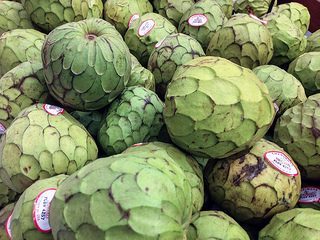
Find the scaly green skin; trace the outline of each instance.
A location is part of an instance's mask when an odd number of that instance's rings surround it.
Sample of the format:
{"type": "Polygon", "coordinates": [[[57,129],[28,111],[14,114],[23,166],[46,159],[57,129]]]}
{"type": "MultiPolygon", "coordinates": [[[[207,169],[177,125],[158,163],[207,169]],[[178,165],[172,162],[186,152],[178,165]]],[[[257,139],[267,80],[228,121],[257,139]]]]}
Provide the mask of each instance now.
{"type": "Polygon", "coordinates": [[[177,32],[177,30],[173,24],[168,20],[162,16],[158,14],[154,13],[147,13],[142,16],[131,24],[128,30],[125,35],[124,39],[130,50],[133,55],[138,58],[139,62],[144,66],[146,66],[150,55],[153,50],[155,45],[161,40],[165,37],[169,35],[177,32]],[[153,20],[155,23],[154,27],[147,33],[139,35],[139,30],[141,26],[144,26],[144,22],[148,20],[153,20]]]}
{"type": "Polygon", "coordinates": [[[310,52],[303,54],[290,63],[288,70],[289,74],[290,73],[298,79],[299,79],[304,87],[307,94],[307,95],[311,95],[317,93],[319,93],[320,89],[320,52],[310,52]]]}
{"type": "Polygon", "coordinates": [[[117,30],[123,35],[124,35],[129,27],[129,25],[132,15],[137,14],[141,16],[147,13],[153,12],[153,8],[151,4],[148,0],[109,0],[105,2],[104,7],[104,18],[113,25],[114,25],[117,30]]]}
{"type": "Polygon", "coordinates": [[[274,12],[286,15],[303,33],[304,34],[308,31],[310,23],[310,14],[308,10],[308,8],[301,4],[296,2],[289,2],[291,3],[281,4],[279,5],[272,10],[274,12]]]}
{"type": "Polygon", "coordinates": [[[43,104],[37,104],[24,109],[15,119],[5,133],[1,138],[0,147],[0,175],[4,183],[12,189],[19,193],[23,192],[26,188],[39,179],[47,178],[59,174],[71,174],[97,158],[97,147],[93,139],[83,126],[66,112],[58,115],[51,115],[45,111],[43,104]]]}
{"type": "Polygon", "coordinates": [[[46,32],[49,32],[57,27],[66,23],[79,21],[90,18],[98,18],[102,17],[103,11],[103,4],[101,0],[83,0],[79,1],[69,0],[49,0],[51,1],[43,0],[21,0],[22,4],[26,10],[34,24],[46,32]]]}
{"type": "Polygon", "coordinates": [[[308,37],[307,42],[307,47],[306,52],[313,52],[315,51],[320,52],[320,29],[314,32],[308,37]]]}
{"type": "Polygon", "coordinates": [[[5,32],[15,29],[31,29],[34,27],[33,26],[29,17],[29,16],[21,4],[21,3],[14,2],[10,1],[0,1],[0,35],[5,32]]]}
{"type": "Polygon", "coordinates": [[[320,114],[318,110],[318,107],[320,103],[320,94],[310,96],[304,103],[301,103],[287,110],[278,120],[275,127],[274,136],[275,141],[288,152],[299,166],[302,176],[307,179],[320,180],[320,155],[319,148],[320,126],[317,124],[320,120],[320,114]]]}
{"type": "Polygon", "coordinates": [[[41,49],[45,39],[46,35],[42,33],[32,29],[16,29],[3,33],[0,37],[0,77],[21,63],[28,61],[32,62],[35,61],[41,62],[41,49]]]}
{"type": "Polygon", "coordinates": [[[273,65],[263,65],[252,70],[258,77],[261,80],[265,83],[268,88],[271,97],[273,101],[277,106],[278,110],[277,114],[280,116],[288,109],[302,102],[306,101],[307,97],[306,96],[305,91],[300,81],[290,74],[278,67],[273,65]]]}
{"type": "Polygon", "coordinates": [[[65,175],[59,175],[54,177],[37,181],[32,185],[26,189],[19,199],[14,208],[12,216],[11,223],[12,239],[19,240],[33,240],[37,239],[46,240],[53,240],[53,236],[49,233],[42,233],[35,227],[33,219],[33,214],[34,202],[38,195],[42,192],[50,188],[56,188],[60,185],[62,181],[68,177],[65,175]]]}
{"type": "Polygon", "coordinates": [[[125,150],[122,154],[138,156],[144,157],[149,156],[149,157],[158,156],[163,158],[167,158],[174,161],[179,165],[186,175],[189,182],[191,186],[192,191],[193,207],[192,212],[195,213],[201,210],[203,206],[204,200],[204,186],[202,170],[199,165],[193,157],[184,153],[177,148],[171,144],[164,143],[160,142],[153,142],[149,143],[138,144],[134,145],[125,150]]]}
{"type": "Polygon", "coordinates": [[[156,47],[151,54],[148,63],[148,69],[154,74],[156,83],[156,91],[159,96],[163,99],[168,85],[172,78],[177,68],[183,64],[191,60],[200,56],[206,56],[201,46],[198,41],[187,35],[180,33],[174,34],[168,36],[162,41],[158,44],[162,44],[156,47]]]}
{"type": "Polygon", "coordinates": [[[264,15],[268,12],[270,4],[272,3],[272,0],[236,0],[234,4],[234,9],[236,13],[246,13],[251,12],[257,16],[259,17],[264,15]]]}
{"type": "Polygon", "coordinates": [[[6,226],[7,220],[10,215],[12,212],[14,208],[15,203],[10,203],[12,204],[9,204],[3,208],[1,209],[0,214],[0,239],[3,240],[10,240],[7,235],[6,230],[6,226]]]}
{"type": "Polygon", "coordinates": [[[98,134],[98,141],[102,148],[106,153],[108,155],[112,155],[120,153],[133,144],[143,142],[154,140],[158,135],[164,123],[162,114],[164,105],[155,93],[142,87],[129,87],[111,104],[105,117],[101,124],[101,127],[98,134]]]}
{"type": "MultiPolygon", "coordinates": [[[[210,195],[213,200],[225,211],[237,220],[256,223],[260,220],[269,218],[276,214],[290,209],[294,207],[299,199],[301,188],[301,177],[298,171],[298,176],[288,176],[275,169],[272,165],[268,163],[264,156],[267,151],[278,151],[282,152],[288,156],[280,147],[273,143],[263,139],[255,144],[246,155],[239,158],[230,158],[221,160],[216,162],[210,161],[206,167],[205,172],[205,176],[208,182],[210,195]]],[[[296,164],[290,159],[293,165],[296,164]]]]}
{"type": "Polygon", "coordinates": [[[142,66],[139,62],[134,55],[130,54],[131,56],[131,63],[132,61],[131,69],[131,73],[130,78],[127,84],[127,87],[136,86],[140,86],[155,92],[155,78],[153,74],[147,69],[142,66]]]}
{"type": "Polygon", "coordinates": [[[192,217],[192,221],[188,229],[187,238],[189,240],[206,240],[213,239],[234,240],[250,240],[249,236],[243,228],[232,218],[223,212],[219,211],[202,211],[197,213],[192,217]]]}
{"type": "Polygon", "coordinates": [[[230,18],[232,16],[233,10],[233,0],[215,0],[216,4],[217,2],[221,8],[221,9],[225,14],[227,18],[230,18]]]}
{"type": "Polygon", "coordinates": [[[118,239],[151,240],[163,239],[170,240],[185,239],[185,231],[190,221],[192,209],[192,198],[190,185],[187,176],[175,161],[158,156],[150,156],[140,157],[119,154],[108,158],[100,159],[86,166],[65,180],[60,186],[51,204],[50,222],[54,239],[66,239],[70,240],[91,238],[95,240],[118,239]]]}
{"type": "Polygon", "coordinates": [[[264,20],[268,21],[267,26],[272,36],[273,41],[274,51],[273,57],[270,62],[270,64],[281,66],[289,63],[302,54],[303,54],[306,48],[307,42],[303,32],[284,14],[271,13],[266,16],[264,20]]]}
{"type": "Polygon", "coordinates": [[[252,69],[258,66],[267,64],[271,59],[273,55],[273,44],[272,37],[268,29],[260,22],[252,18],[246,14],[236,14],[227,21],[213,36],[207,49],[207,55],[217,56],[225,58],[239,65],[252,69]]]}
{"type": "Polygon", "coordinates": [[[66,24],[56,28],[48,36],[43,47],[42,57],[44,68],[44,74],[50,93],[62,104],[77,110],[85,111],[101,109],[113,101],[124,89],[129,79],[131,70],[131,62],[129,50],[126,45],[121,36],[111,24],[101,19],[89,19],[85,20],[66,24]]]}
{"type": "Polygon", "coordinates": [[[250,147],[257,141],[264,136],[272,123],[275,114],[273,104],[266,87],[251,70],[239,66],[225,59],[217,57],[199,57],[188,62],[178,68],[167,90],[164,112],[164,118],[170,135],[173,142],[186,151],[197,156],[216,158],[223,158],[240,152],[250,147]],[[251,94],[247,94],[249,90],[251,94]]]}
{"type": "Polygon", "coordinates": [[[47,100],[48,96],[48,90],[44,79],[43,72],[43,68],[40,62],[31,63],[29,62],[25,62],[20,64],[5,74],[0,80],[0,123],[4,125],[5,127],[9,127],[10,124],[19,113],[24,109],[38,102],[43,103],[47,100]]]}
{"type": "MultiPolygon", "coordinates": [[[[14,191],[7,187],[0,178],[0,209],[2,208],[9,203],[13,202],[16,199],[17,195],[14,191]]],[[[2,240],[1,236],[0,239],[2,240]]]]}
{"type": "Polygon", "coordinates": [[[100,123],[102,122],[103,116],[99,111],[83,112],[79,111],[75,111],[70,113],[71,115],[72,116],[82,124],[93,137],[96,137],[100,128],[100,123]]]}
{"type": "Polygon", "coordinates": [[[155,10],[161,15],[168,19],[171,23],[177,27],[178,27],[180,21],[183,15],[188,9],[194,5],[194,0],[152,0],[154,7],[155,5],[155,10]]]}
{"type": "Polygon", "coordinates": [[[223,24],[227,21],[227,19],[219,4],[214,1],[210,0],[202,0],[193,5],[190,9],[186,11],[180,21],[178,31],[194,38],[202,45],[203,49],[207,49],[209,43],[215,32],[221,28],[223,24]],[[188,21],[191,16],[196,14],[201,14],[207,16],[207,22],[203,25],[199,27],[189,25],[188,21]]]}
{"type": "Polygon", "coordinates": [[[271,222],[259,232],[259,240],[274,240],[295,239],[299,239],[318,240],[320,233],[320,211],[312,209],[306,209],[297,208],[278,214],[272,218],[271,222]]]}

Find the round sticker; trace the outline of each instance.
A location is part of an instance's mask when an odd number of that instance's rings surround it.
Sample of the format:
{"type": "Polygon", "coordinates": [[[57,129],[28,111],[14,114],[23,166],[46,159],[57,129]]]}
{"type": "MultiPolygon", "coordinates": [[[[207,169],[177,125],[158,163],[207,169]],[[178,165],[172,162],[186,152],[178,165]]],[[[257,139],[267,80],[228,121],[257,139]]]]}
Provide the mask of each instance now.
{"type": "Polygon", "coordinates": [[[44,103],[43,108],[44,110],[51,115],[57,116],[58,115],[63,114],[64,110],[64,109],[53,105],[45,104],[44,103]]]}
{"type": "Polygon", "coordinates": [[[271,165],[274,168],[283,174],[289,176],[296,176],[298,175],[298,171],[294,164],[293,164],[291,160],[287,155],[280,151],[269,151],[264,154],[264,159],[268,161],[271,165]]]}
{"type": "Polygon", "coordinates": [[[135,20],[139,19],[140,15],[139,17],[139,14],[133,14],[130,18],[128,22],[128,27],[129,29],[131,25],[135,20]]]}
{"type": "Polygon", "coordinates": [[[195,14],[191,16],[190,16],[188,20],[189,25],[196,27],[198,27],[202,26],[207,23],[208,19],[205,15],[201,14],[195,14]]]}
{"type": "Polygon", "coordinates": [[[4,125],[0,123],[0,135],[4,134],[6,130],[5,126],[4,125]]]}
{"type": "Polygon", "coordinates": [[[11,213],[8,218],[5,224],[5,228],[7,236],[10,240],[12,239],[11,224],[12,217],[12,213],[11,213]]]}
{"type": "Polygon", "coordinates": [[[164,38],[158,42],[155,46],[155,48],[159,48],[162,44],[164,42],[165,38],[164,38]]]}
{"type": "Polygon", "coordinates": [[[146,145],[149,143],[135,143],[137,144],[133,144],[132,147],[136,147],[146,145]]]}
{"type": "Polygon", "coordinates": [[[141,24],[138,31],[139,36],[141,36],[141,37],[146,35],[153,29],[155,25],[155,21],[151,19],[150,19],[148,20],[147,20],[141,23],[141,24]]]}
{"type": "Polygon", "coordinates": [[[39,231],[44,233],[48,233],[52,230],[51,229],[49,222],[49,211],[51,202],[55,194],[56,190],[55,188],[49,188],[39,194],[36,198],[34,202],[33,209],[33,221],[35,226],[38,230],[39,231]]]}
{"type": "Polygon", "coordinates": [[[249,16],[254,19],[265,25],[267,25],[268,21],[264,20],[261,19],[254,15],[255,14],[250,13],[249,16]]]}
{"type": "Polygon", "coordinates": [[[300,197],[299,202],[300,203],[313,203],[320,202],[320,188],[316,187],[305,187],[301,189],[300,197]]]}

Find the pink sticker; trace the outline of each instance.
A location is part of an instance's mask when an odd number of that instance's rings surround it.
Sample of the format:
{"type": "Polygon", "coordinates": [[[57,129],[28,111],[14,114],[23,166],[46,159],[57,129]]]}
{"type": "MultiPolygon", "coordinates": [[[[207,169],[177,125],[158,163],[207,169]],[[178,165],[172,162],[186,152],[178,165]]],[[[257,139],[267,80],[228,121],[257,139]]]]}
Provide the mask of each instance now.
{"type": "Polygon", "coordinates": [[[297,176],[298,174],[298,170],[294,164],[293,163],[290,157],[287,156],[287,155],[280,151],[269,151],[264,154],[264,159],[268,161],[272,167],[280,172],[285,175],[290,176],[297,176]]]}
{"type": "Polygon", "coordinates": [[[155,21],[151,19],[147,20],[141,23],[141,24],[139,28],[138,33],[140,37],[147,35],[154,27],[155,25],[155,21]]]}
{"type": "Polygon", "coordinates": [[[34,202],[33,209],[33,221],[35,226],[40,232],[47,233],[51,232],[51,228],[49,222],[50,205],[56,191],[56,188],[49,188],[39,193],[34,202]]]}
{"type": "Polygon", "coordinates": [[[139,14],[133,14],[130,18],[128,22],[128,27],[129,29],[131,25],[135,20],[139,19],[140,15],[139,17],[139,14]]]}
{"type": "Polygon", "coordinates": [[[49,114],[55,116],[57,116],[64,113],[64,109],[53,105],[48,104],[44,104],[43,107],[44,110],[49,114]]]}
{"type": "Polygon", "coordinates": [[[7,236],[10,240],[12,240],[12,236],[11,225],[12,215],[13,211],[9,216],[5,224],[5,228],[7,236]]]}
{"type": "Polygon", "coordinates": [[[162,44],[164,42],[165,38],[161,39],[163,40],[158,41],[158,42],[155,46],[155,48],[159,48],[162,44]]]}
{"type": "Polygon", "coordinates": [[[202,26],[207,23],[208,19],[205,15],[201,14],[195,14],[191,16],[190,16],[188,20],[189,25],[196,27],[198,27],[202,26]]]}
{"type": "Polygon", "coordinates": [[[137,144],[133,144],[132,147],[136,147],[146,145],[149,143],[135,143],[137,144]]]}
{"type": "Polygon", "coordinates": [[[6,131],[6,129],[4,125],[0,123],[0,135],[3,135],[6,131]]]}
{"type": "Polygon", "coordinates": [[[320,188],[316,187],[305,187],[301,189],[301,190],[300,196],[299,203],[316,203],[320,202],[320,188]]]}
{"type": "Polygon", "coordinates": [[[254,15],[255,14],[250,13],[249,16],[254,19],[258,21],[264,25],[267,25],[268,23],[268,21],[264,20],[261,19],[254,15]]]}

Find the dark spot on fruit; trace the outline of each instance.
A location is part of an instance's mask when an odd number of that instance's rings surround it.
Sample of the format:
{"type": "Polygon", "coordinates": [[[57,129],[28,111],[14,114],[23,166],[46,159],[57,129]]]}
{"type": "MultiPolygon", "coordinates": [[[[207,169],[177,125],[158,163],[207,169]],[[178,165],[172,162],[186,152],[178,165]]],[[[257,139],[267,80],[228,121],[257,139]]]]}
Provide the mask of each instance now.
{"type": "Polygon", "coordinates": [[[95,40],[97,37],[96,35],[90,33],[89,32],[86,36],[87,39],[91,41],[95,40]]]}
{"type": "Polygon", "coordinates": [[[147,187],[146,186],[145,191],[149,191],[149,188],[147,187]]]}

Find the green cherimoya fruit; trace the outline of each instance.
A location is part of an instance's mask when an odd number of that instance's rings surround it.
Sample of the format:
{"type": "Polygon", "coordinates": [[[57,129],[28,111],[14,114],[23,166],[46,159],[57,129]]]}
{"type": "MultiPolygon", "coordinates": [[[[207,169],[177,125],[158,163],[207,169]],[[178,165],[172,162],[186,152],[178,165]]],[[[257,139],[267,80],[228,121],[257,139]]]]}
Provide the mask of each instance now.
{"type": "Polygon", "coordinates": [[[236,14],[227,21],[212,37],[207,50],[207,55],[220,56],[236,63],[240,65],[251,69],[258,66],[267,64],[271,59],[273,55],[273,41],[270,32],[264,24],[246,14],[236,14]]]}
{"type": "Polygon", "coordinates": [[[131,70],[131,60],[129,50],[121,36],[111,24],[101,19],[88,19],[82,21],[70,23],[60,26],[53,30],[48,36],[43,47],[42,57],[44,68],[44,74],[50,93],[62,104],[77,110],[95,110],[103,108],[115,99],[124,89],[129,79],[131,70]]]}
{"type": "Polygon", "coordinates": [[[50,222],[54,239],[91,239],[98,240],[115,239],[154,240],[161,239],[172,240],[185,239],[185,231],[190,221],[192,210],[192,198],[190,185],[187,176],[176,162],[160,156],[135,156],[119,154],[108,158],[100,159],[86,166],[66,179],[59,187],[51,204],[50,215],[50,222]]]}
{"type": "Polygon", "coordinates": [[[295,207],[299,199],[301,188],[301,177],[298,168],[288,154],[275,144],[266,140],[262,139],[253,146],[248,153],[238,158],[231,158],[220,160],[216,162],[210,160],[206,167],[205,174],[209,187],[210,196],[221,208],[237,220],[255,223],[279,213],[295,207]]]}
{"type": "Polygon", "coordinates": [[[101,123],[103,118],[103,114],[98,111],[84,112],[78,111],[74,111],[70,113],[71,115],[72,116],[82,124],[93,137],[96,137],[100,128],[100,123],[101,123]]]}
{"type": "Polygon", "coordinates": [[[226,16],[217,2],[210,0],[203,0],[196,3],[188,10],[185,13],[181,19],[178,30],[180,32],[189,35],[198,41],[202,45],[203,49],[206,49],[213,35],[216,31],[222,27],[222,26],[227,20],[226,16]]]}
{"type": "Polygon", "coordinates": [[[268,11],[268,10],[272,8],[273,7],[269,5],[276,1],[270,0],[235,0],[234,3],[234,9],[236,13],[252,13],[259,17],[266,14],[268,11]]]}
{"type": "Polygon", "coordinates": [[[308,8],[301,4],[296,2],[289,2],[291,3],[281,4],[274,8],[272,11],[278,13],[283,14],[290,18],[290,19],[303,33],[304,34],[308,31],[310,23],[310,14],[308,8]]]}
{"type": "Polygon", "coordinates": [[[142,87],[129,87],[112,103],[107,112],[105,118],[102,122],[98,135],[98,141],[104,151],[109,155],[120,153],[133,144],[143,142],[155,140],[158,135],[164,123],[162,114],[164,105],[163,103],[154,92],[142,87]]]}
{"type": "Polygon", "coordinates": [[[107,0],[104,5],[104,17],[108,22],[112,23],[119,32],[124,35],[127,30],[132,22],[132,21],[141,16],[145,14],[153,11],[153,8],[151,4],[148,0],[107,0]]]}
{"type": "Polygon", "coordinates": [[[101,0],[83,0],[79,1],[69,0],[49,0],[51,1],[43,0],[20,0],[29,15],[33,23],[43,30],[49,32],[55,28],[66,23],[79,21],[84,19],[93,18],[100,18],[103,13],[103,4],[101,0]]]}
{"type": "Polygon", "coordinates": [[[8,219],[12,213],[12,212],[14,208],[15,203],[11,203],[1,209],[0,214],[0,239],[3,240],[11,240],[8,235],[7,232],[7,225],[8,219]]]}
{"type": "Polygon", "coordinates": [[[202,56],[206,56],[201,46],[198,41],[191,37],[181,33],[177,34],[173,34],[168,36],[163,40],[159,42],[151,54],[148,63],[148,69],[154,74],[156,83],[156,91],[158,95],[163,99],[168,85],[172,78],[177,68],[183,64],[193,59],[202,56]]]}
{"type": "MultiPolygon", "coordinates": [[[[2,179],[0,177],[0,209],[6,205],[7,204],[12,202],[16,199],[17,195],[16,193],[3,183],[2,179]]],[[[0,239],[2,239],[1,236],[0,239]]]]}
{"type": "Polygon", "coordinates": [[[188,228],[187,237],[188,240],[202,240],[213,239],[234,240],[250,240],[250,239],[246,231],[232,218],[223,212],[219,211],[202,211],[195,214],[192,218],[192,222],[188,228]]]}
{"type": "Polygon", "coordinates": [[[176,27],[168,20],[162,16],[158,14],[154,13],[145,14],[135,21],[133,21],[125,35],[125,40],[131,52],[134,56],[138,58],[139,62],[144,66],[146,66],[150,55],[154,48],[157,43],[165,37],[169,35],[177,32],[176,27]]]}
{"type": "Polygon", "coordinates": [[[173,160],[179,165],[186,175],[189,182],[191,186],[192,191],[193,207],[193,213],[200,211],[203,206],[204,200],[204,190],[203,175],[200,166],[193,157],[184,153],[177,148],[171,144],[164,143],[160,142],[153,142],[149,143],[136,144],[132,146],[125,150],[122,154],[126,154],[136,156],[146,157],[158,156],[167,159],[173,160]]]}
{"type": "Polygon", "coordinates": [[[16,2],[10,1],[0,1],[0,35],[5,32],[15,29],[31,29],[34,27],[33,26],[29,17],[29,16],[21,4],[16,2]]]}
{"type": "Polygon", "coordinates": [[[44,79],[43,72],[43,68],[41,62],[36,62],[32,63],[28,62],[25,62],[20,64],[5,74],[0,80],[0,123],[6,127],[9,127],[10,124],[19,113],[24,109],[38,102],[42,103],[46,101],[48,96],[48,90],[44,79]]]}
{"type": "Polygon", "coordinates": [[[25,190],[23,194],[20,197],[14,208],[14,210],[12,214],[10,227],[11,229],[12,239],[17,240],[33,240],[37,239],[46,240],[54,240],[50,232],[50,226],[44,224],[45,221],[48,221],[49,207],[45,207],[41,205],[50,205],[50,202],[55,192],[57,187],[66,179],[67,175],[59,175],[54,177],[40,180],[36,182],[25,190]],[[44,212],[40,213],[42,209],[44,212]],[[45,216],[41,215],[45,213],[45,216]]]}
{"type": "Polygon", "coordinates": [[[244,68],[233,63],[225,59],[217,57],[199,57],[188,62],[178,68],[167,90],[164,111],[164,118],[172,141],[180,147],[194,155],[202,157],[223,158],[240,152],[250,147],[257,141],[264,136],[272,123],[275,113],[274,107],[267,88],[250,69],[244,68]]]}
{"type": "Polygon", "coordinates": [[[272,218],[269,224],[262,229],[259,234],[259,240],[274,240],[295,239],[299,239],[318,240],[320,235],[320,211],[312,209],[307,209],[296,208],[291,210],[278,214],[272,218]]]}
{"type": "Polygon", "coordinates": [[[139,86],[143,87],[152,91],[155,91],[155,78],[153,74],[147,69],[142,66],[134,55],[130,54],[131,56],[131,63],[132,61],[131,69],[131,73],[130,78],[127,84],[127,87],[135,86],[139,86]]]}
{"type": "Polygon", "coordinates": [[[177,27],[178,27],[180,21],[183,15],[188,9],[194,5],[194,0],[153,0],[152,2],[159,14],[167,18],[173,24],[177,27]]]}
{"type": "Polygon", "coordinates": [[[252,70],[258,77],[261,80],[265,83],[268,88],[271,97],[278,110],[278,115],[282,115],[287,109],[293,107],[299,103],[304,102],[307,98],[303,87],[300,81],[290,74],[278,67],[273,65],[263,65],[265,66],[260,66],[252,70]]]}
{"type": "Polygon", "coordinates": [[[230,18],[232,16],[233,10],[233,0],[213,0],[217,3],[218,3],[221,9],[225,14],[227,18],[230,18]]]}
{"type": "Polygon", "coordinates": [[[279,66],[289,63],[302,54],[303,54],[306,48],[307,42],[303,32],[284,14],[274,13],[271,13],[264,17],[264,20],[267,21],[267,26],[272,36],[274,49],[274,53],[270,63],[279,66]]]}
{"type": "Polygon", "coordinates": [[[1,138],[0,147],[0,175],[4,183],[12,189],[20,193],[37,180],[60,174],[71,174],[91,161],[97,159],[97,147],[93,139],[83,126],[65,111],[61,108],[46,104],[37,104],[24,109],[15,119],[5,133],[1,138]]]}
{"type": "Polygon", "coordinates": [[[309,52],[303,54],[290,63],[288,70],[289,74],[290,73],[298,79],[299,79],[304,87],[307,94],[308,95],[314,94],[320,92],[320,52],[309,52]]]}
{"type": "Polygon", "coordinates": [[[320,52],[320,29],[314,32],[308,37],[307,42],[307,47],[306,52],[313,52],[315,51],[320,52]]]}
{"type": "Polygon", "coordinates": [[[312,208],[318,210],[320,210],[320,187],[312,186],[304,186],[301,190],[298,206],[302,208],[312,208]]]}
{"type": "Polygon", "coordinates": [[[299,166],[302,177],[309,179],[320,180],[320,152],[319,148],[320,132],[320,127],[318,123],[320,120],[320,113],[319,109],[320,101],[320,94],[310,96],[304,103],[301,103],[287,110],[278,120],[275,127],[274,136],[275,141],[288,152],[299,166]]]}
{"type": "Polygon", "coordinates": [[[46,35],[42,33],[32,29],[16,29],[3,33],[0,37],[0,77],[1,77],[10,70],[21,63],[27,61],[37,61],[41,62],[41,49],[46,35]]]}

